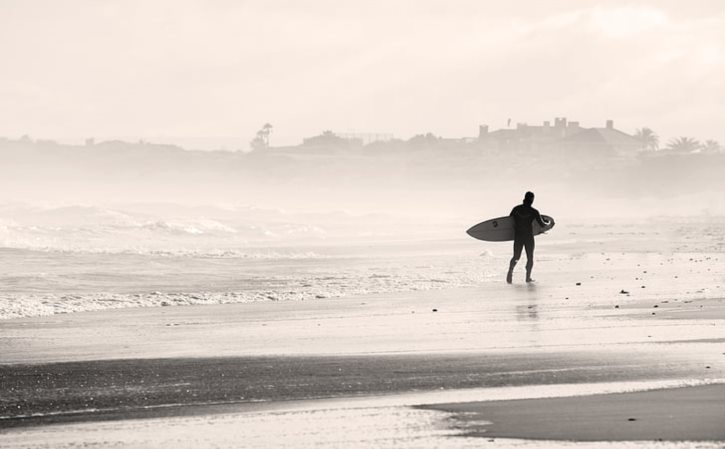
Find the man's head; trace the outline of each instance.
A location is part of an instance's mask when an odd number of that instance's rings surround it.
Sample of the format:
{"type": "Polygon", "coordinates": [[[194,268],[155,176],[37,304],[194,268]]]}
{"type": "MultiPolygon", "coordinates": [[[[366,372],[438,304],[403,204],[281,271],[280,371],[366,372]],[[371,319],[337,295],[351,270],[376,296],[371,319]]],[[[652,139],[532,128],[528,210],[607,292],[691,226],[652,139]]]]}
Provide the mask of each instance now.
{"type": "Polygon", "coordinates": [[[535,197],[533,192],[529,191],[528,190],[525,194],[524,198],[523,203],[530,206],[533,202],[535,197]]]}

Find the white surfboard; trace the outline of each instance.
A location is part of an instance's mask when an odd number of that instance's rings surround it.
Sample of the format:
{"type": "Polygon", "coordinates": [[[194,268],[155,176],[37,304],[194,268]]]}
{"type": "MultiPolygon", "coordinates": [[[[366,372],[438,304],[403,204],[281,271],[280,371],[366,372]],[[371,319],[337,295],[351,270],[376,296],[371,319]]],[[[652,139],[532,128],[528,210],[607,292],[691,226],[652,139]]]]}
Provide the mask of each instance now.
{"type": "MultiPolygon", "coordinates": [[[[488,241],[514,241],[514,222],[512,217],[507,216],[488,220],[475,225],[466,231],[471,237],[481,240],[488,241]]],[[[533,234],[536,235],[546,232],[555,226],[554,218],[542,214],[542,218],[549,223],[547,226],[543,227],[535,220],[532,224],[533,234]]]]}

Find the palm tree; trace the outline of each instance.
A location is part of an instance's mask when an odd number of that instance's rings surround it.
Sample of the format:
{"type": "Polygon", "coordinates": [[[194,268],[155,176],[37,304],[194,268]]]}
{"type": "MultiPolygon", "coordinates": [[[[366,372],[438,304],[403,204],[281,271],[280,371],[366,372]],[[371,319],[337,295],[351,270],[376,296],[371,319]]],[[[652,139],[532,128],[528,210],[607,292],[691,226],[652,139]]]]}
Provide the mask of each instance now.
{"type": "Polygon", "coordinates": [[[269,148],[270,136],[273,127],[270,123],[265,123],[261,129],[257,132],[255,137],[250,143],[251,148],[254,150],[261,150],[269,148]]]}
{"type": "Polygon", "coordinates": [[[650,128],[644,127],[635,131],[635,138],[641,142],[643,149],[652,150],[657,150],[659,147],[659,137],[650,128]]]}
{"type": "Polygon", "coordinates": [[[718,153],[722,151],[723,149],[717,141],[713,140],[706,140],[702,147],[703,152],[708,153],[718,153]]]}
{"type": "Polygon", "coordinates": [[[273,126],[269,123],[265,123],[263,126],[261,131],[263,135],[266,147],[269,147],[270,143],[270,135],[272,131],[273,126]]]}
{"type": "Polygon", "coordinates": [[[667,147],[668,150],[680,153],[691,153],[699,150],[701,146],[700,142],[693,138],[687,137],[680,137],[671,140],[668,144],[667,147]]]}

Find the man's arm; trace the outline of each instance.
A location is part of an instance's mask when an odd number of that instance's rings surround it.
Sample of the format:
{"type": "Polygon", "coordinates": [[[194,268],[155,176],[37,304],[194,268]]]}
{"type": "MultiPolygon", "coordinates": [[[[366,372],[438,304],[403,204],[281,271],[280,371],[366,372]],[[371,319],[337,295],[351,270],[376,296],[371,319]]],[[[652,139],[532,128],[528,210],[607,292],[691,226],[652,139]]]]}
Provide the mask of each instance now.
{"type": "Polygon", "coordinates": [[[545,227],[548,225],[548,222],[545,222],[542,217],[538,210],[534,209],[535,211],[535,217],[540,226],[545,227]]]}

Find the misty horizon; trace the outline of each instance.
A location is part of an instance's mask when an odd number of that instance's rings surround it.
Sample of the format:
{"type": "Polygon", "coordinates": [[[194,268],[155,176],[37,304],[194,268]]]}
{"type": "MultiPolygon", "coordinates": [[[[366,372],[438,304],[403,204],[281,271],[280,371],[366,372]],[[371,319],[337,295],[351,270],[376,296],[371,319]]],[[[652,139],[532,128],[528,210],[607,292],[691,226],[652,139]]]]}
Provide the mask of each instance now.
{"type": "Polygon", "coordinates": [[[653,215],[725,214],[725,202],[722,198],[723,178],[719,175],[725,167],[725,154],[720,146],[712,153],[692,146],[677,150],[665,148],[657,152],[646,148],[633,137],[621,134],[615,126],[598,128],[592,133],[575,122],[558,125],[510,128],[499,138],[496,130],[482,129],[478,140],[440,139],[428,136],[401,141],[374,142],[367,145],[350,145],[350,141],[329,134],[293,147],[278,147],[247,152],[189,151],[179,147],[140,142],[92,142],[88,145],[68,146],[40,140],[0,140],[0,202],[58,205],[78,204],[97,205],[148,203],[169,203],[181,205],[228,205],[320,213],[344,211],[359,215],[380,213],[420,218],[438,223],[471,220],[478,216],[505,214],[510,204],[518,202],[523,191],[536,190],[542,206],[549,214],[581,220],[597,217],[627,217],[632,220],[653,215]],[[571,130],[569,138],[555,134],[571,130]],[[608,143],[599,139],[614,138],[608,143]]]}
{"type": "MultiPolygon", "coordinates": [[[[48,136],[37,137],[26,134],[14,137],[0,136],[0,140],[9,141],[23,141],[75,146],[117,142],[133,144],[164,145],[172,145],[188,151],[213,151],[246,152],[254,151],[253,142],[248,138],[246,143],[242,140],[232,136],[182,137],[161,136],[146,138],[127,136],[98,137],[92,134],[84,138],[58,139],[48,136]]],[[[498,128],[492,127],[487,123],[477,124],[478,129],[461,136],[442,136],[423,130],[408,136],[400,136],[384,132],[367,132],[360,130],[350,130],[342,131],[321,127],[318,133],[300,137],[297,142],[289,144],[277,144],[275,137],[277,130],[273,125],[266,124],[271,130],[265,147],[272,148],[299,147],[304,146],[307,139],[329,133],[350,140],[360,139],[363,146],[374,142],[396,141],[410,141],[419,136],[429,136],[448,141],[471,141],[481,138],[474,131],[480,132],[483,127],[490,131],[505,130],[514,130],[518,128],[548,126],[555,121],[562,120],[567,121],[567,117],[555,117],[554,120],[544,119],[534,123],[522,122],[513,122],[510,118],[504,121],[504,125],[498,128]]],[[[606,128],[610,127],[636,138],[639,132],[646,129],[655,137],[654,148],[646,148],[649,142],[642,142],[643,150],[662,150],[682,139],[692,139],[696,144],[704,147],[706,143],[714,147],[714,151],[722,151],[723,147],[718,140],[701,138],[687,133],[667,139],[647,126],[638,127],[631,131],[618,129],[618,121],[608,118],[597,123],[581,123],[577,120],[569,120],[569,122],[582,129],[606,128]]]]}

